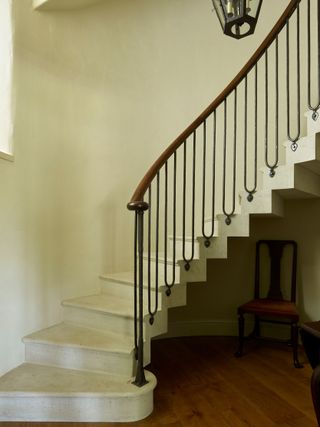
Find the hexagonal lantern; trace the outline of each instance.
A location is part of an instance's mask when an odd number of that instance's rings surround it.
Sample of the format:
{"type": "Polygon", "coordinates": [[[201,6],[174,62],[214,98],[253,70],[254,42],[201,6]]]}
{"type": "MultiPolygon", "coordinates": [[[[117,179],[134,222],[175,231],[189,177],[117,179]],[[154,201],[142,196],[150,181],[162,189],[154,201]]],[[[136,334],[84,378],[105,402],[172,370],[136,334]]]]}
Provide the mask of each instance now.
{"type": "Polygon", "coordinates": [[[254,33],[263,0],[212,0],[213,5],[218,17],[224,33],[234,38],[239,39],[254,33]]]}

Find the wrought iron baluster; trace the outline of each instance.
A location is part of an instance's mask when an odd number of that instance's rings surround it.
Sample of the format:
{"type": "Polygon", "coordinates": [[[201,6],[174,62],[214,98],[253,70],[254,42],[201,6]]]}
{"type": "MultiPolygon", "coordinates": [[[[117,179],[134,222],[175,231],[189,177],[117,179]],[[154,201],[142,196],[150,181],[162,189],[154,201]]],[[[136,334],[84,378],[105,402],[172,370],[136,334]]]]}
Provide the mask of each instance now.
{"type": "Polygon", "coordinates": [[[138,215],[136,210],[135,212],[134,235],[134,335],[135,355],[135,359],[138,360],[138,294],[137,296],[138,288],[138,235],[137,237],[138,231],[138,215]]]}
{"type": "Polygon", "coordinates": [[[151,275],[151,252],[152,230],[152,210],[153,206],[152,201],[152,185],[151,183],[148,189],[148,202],[149,206],[148,213],[148,252],[147,254],[148,258],[147,263],[148,261],[148,267],[147,276],[148,284],[147,282],[148,288],[148,310],[150,314],[151,308],[151,280],[152,282],[151,275]]]}
{"type": "Polygon", "coordinates": [[[311,94],[311,11],[310,0],[308,0],[307,5],[307,57],[308,79],[307,85],[308,87],[308,105],[309,109],[313,111],[312,116],[313,120],[317,120],[318,116],[317,110],[319,109],[320,105],[320,6],[318,1],[317,8],[317,22],[318,26],[317,31],[317,44],[318,42],[317,51],[318,49],[317,58],[317,67],[318,73],[317,71],[318,85],[318,102],[314,105],[312,105],[311,94]]]}
{"type": "MultiPolygon", "coordinates": [[[[226,200],[226,167],[227,147],[227,122],[228,124],[227,117],[227,98],[225,98],[224,103],[224,138],[223,159],[223,189],[222,193],[223,211],[226,216],[225,208],[226,200]]],[[[227,225],[231,224],[231,218],[227,217],[225,221],[226,221],[227,225]]]]}
{"type": "Polygon", "coordinates": [[[203,173],[202,180],[202,233],[206,239],[206,243],[207,241],[210,246],[210,241],[208,237],[206,237],[205,232],[205,221],[206,191],[206,162],[207,142],[207,138],[206,140],[207,135],[206,124],[206,120],[204,120],[203,125],[203,162],[202,169],[203,173]]]}
{"type": "Polygon", "coordinates": [[[133,383],[134,384],[140,387],[144,386],[148,382],[145,377],[144,368],[144,347],[143,324],[143,307],[144,309],[143,300],[143,243],[144,235],[143,226],[144,228],[143,221],[144,211],[148,209],[148,204],[144,202],[141,202],[136,210],[137,222],[136,220],[137,230],[138,260],[137,266],[138,268],[138,282],[139,286],[138,293],[138,298],[135,298],[136,306],[137,308],[135,312],[137,319],[134,321],[138,323],[137,331],[138,339],[137,337],[138,345],[137,356],[138,356],[136,377],[133,383]]]}
{"type": "Polygon", "coordinates": [[[186,228],[186,168],[187,156],[186,145],[186,141],[184,141],[183,146],[183,199],[182,214],[183,218],[182,219],[182,240],[183,258],[185,258],[184,256],[185,252],[185,248],[186,228]]]}
{"type": "Polygon", "coordinates": [[[204,243],[206,247],[209,247],[211,243],[211,239],[214,235],[215,229],[215,182],[216,160],[216,110],[214,110],[213,115],[213,142],[212,165],[212,187],[211,210],[211,232],[208,234],[205,233],[205,192],[206,170],[206,126],[204,121],[204,141],[203,162],[203,198],[202,221],[202,234],[205,239],[204,243]]]}
{"type": "Polygon", "coordinates": [[[273,163],[270,162],[269,157],[269,95],[268,97],[269,89],[269,70],[268,53],[268,49],[265,53],[265,163],[269,170],[269,176],[274,178],[279,160],[279,72],[278,74],[279,66],[279,50],[278,35],[275,40],[275,159],[273,163]]]}
{"type": "Polygon", "coordinates": [[[233,156],[233,177],[232,202],[232,206],[231,210],[227,213],[226,202],[226,171],[227,149],[227,97],[224,101],[224,149],[223,172],[223,212],[226,217],[225,222],[229,226],[231,223],[231,218],[234,214],[235,210],[236,188],[236,165],[237,155],[236,151],[237,145],[237,87],[234,90],[234,133],[233,156]]]}
{"type": "Polygon", "coordinates": [[[190,264],[194,257],[195,231],[195,185],[196,163],[196,130],[193,133],[193,148],[192,171],[192,214],[191,219],[192,237],[191,252],[191,256],[187,259],[186,252],[186,231],[185,216],[186,194],[186,158],[187,160],[186,153],[186,142],[184,142],[184,168],[183,191],[183,258],[185,262],[185,268],[187,272],[190,268],[190,264]]]}
{"type": "Polygon", "coordinates": [[[173,221],[173,258],[172,277],[171,284],[168,280],[167,265],[167,238],[168,238],[167,234],[168,212],[168,170],[167,161],[165,164],[165,269],[164,276],[165,274],[166,295],[169,296],[171,295],[171,289],[175,284],[175,274],[176,252],[176,168],[177,170],[176,162],[177,164],[176,157],[176,152],[174,152],[173,157],[173,163],[174,161],[173,170],[173,221]]]}
{"type": "Polygon", "coordinates": [[[276,66],[275,77],[275,159],[274,164],[269,166],[270,170],[270,171],[274,171],[278,165],[279,159],[279,40],[277,35],[275,42],[275,62],[276,66]]]}
{"type": "MultiPolygon", "coordinates": [[[[154,322],[154,317],[158,310],[158,301],[159,279],[159,221],[160,199],[160,172],[158,172],[156,178],[156,229],[155,242],[156,246],[155,267],[155,298],[154,307],[152,310],[152,294],[151,271],[151,264],[150,260],[151,256],[150,249],[150,237],[149,235],[148,242],[148,301],[149,323],[152,325],[154,322]]],[[[151,201],[151,187],[149,187],[150,203],[151,201]]],[[[149,214],[149,222],[151,217],[151,211],[149,214]]]]}
{"type": "Polygon", "coordinates": [[[301,122],[300,113],[300,98],[301,94],[300,81],[300,9],[298,4],[296,9],[297,17],[297,117],[297,132],[295,136],[292,136],[291,132],[290,119],[290,23],[288,19],[286,26],[286,47],[287,69],[287,129],[288,139],[292,142],[291,147],[292,151],[296,151],[298,147],[297,141],[299,140],[300,136],[300,131],[301,127],[300,120],[301,122]]]}
{"type": "Polygon", "coordinates": [[[254,180],[253,185],[251,189],[249,189],[248,182],[247,160],[248,146],[247,123],[247,115],[248,93],[248,89],[247,74],[245,77],[245,85],[244,89],[245,93],[244,102],[245,100],[244,113],[244,186],[245,190],[248,194],[247,199],[250,203],[252,201],[257,188],[257,151],[258,129],[258,69],[256,63],[255,68],[255,82],[254,86],[255,98],[255,110],[254,116],[255,120],[254,131],[254,180]]]}

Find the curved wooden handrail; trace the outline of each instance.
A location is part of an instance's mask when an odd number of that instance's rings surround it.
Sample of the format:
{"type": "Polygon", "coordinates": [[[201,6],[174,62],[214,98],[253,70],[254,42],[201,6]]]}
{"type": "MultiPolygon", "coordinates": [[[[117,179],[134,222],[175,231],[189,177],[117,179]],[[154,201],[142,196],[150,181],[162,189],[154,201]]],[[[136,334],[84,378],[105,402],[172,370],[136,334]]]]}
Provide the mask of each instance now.
{"type": "Polygon", "coordinates": [[[266,38],[264,40],[256,51],[236,76],[211,104],[175,139],[153,164],[140,182],[128,204],[128,209],[133,210],[138,210],[146,192],[152,181],[161,168],[170,157],[179,147],[204,121],[211,114],[212,114],[227,97],[236,88],[255,65],[272,43],[280,32],[296,9],[301,0],[291,0],[289,4],[266,38]]]}

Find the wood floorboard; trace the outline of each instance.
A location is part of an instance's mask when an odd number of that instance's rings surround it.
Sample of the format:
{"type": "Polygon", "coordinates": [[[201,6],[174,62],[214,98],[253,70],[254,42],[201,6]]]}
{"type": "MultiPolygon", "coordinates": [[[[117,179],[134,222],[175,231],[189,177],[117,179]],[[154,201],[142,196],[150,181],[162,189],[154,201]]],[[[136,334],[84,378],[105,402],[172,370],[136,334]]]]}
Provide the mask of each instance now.
{"type": "Polygon", "coordinates": [[[158,340],[152,343],[152,364],[148,368],[157,376],[158,385],[155,391],[155,406],[153,414],[144,420],[133,423],[1,423],[0,427],[88,427],[92,426],[99,427],[160,427],[164,426],[173,427],[317,427],[312,405],[309,386],[312,372],[302,352],[301,359],[305,365],[303,369],[293,368],[291,349],[283,345],[268,343],[246,343],[246,353],[240,360],[233,356],[236,346],[236,338],[208,337],[196,337],[158,340]]]}

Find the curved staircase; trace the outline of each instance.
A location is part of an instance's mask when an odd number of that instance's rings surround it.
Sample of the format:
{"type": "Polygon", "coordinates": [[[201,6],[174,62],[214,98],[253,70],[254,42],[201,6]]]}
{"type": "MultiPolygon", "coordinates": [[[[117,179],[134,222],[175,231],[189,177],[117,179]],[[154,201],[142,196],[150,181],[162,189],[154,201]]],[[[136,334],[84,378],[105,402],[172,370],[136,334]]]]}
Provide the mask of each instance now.
{"type": "MultiPolygon", "coordinates": [[[[187,282],[206,282],[207,258],[227,258],[228,246],[228,237],[245,237],[250,235],[250,216],[282,216],[285,198],[320,197],[320,120],[313,111],[306,113],[307,135],[296,139],[297,150],[292,150],[292,140],[287,141],[280,149],[285,159],[282,164],[276,165],[274,176],[270,176],[270,167],[259,165],[261,177],[252,197],[248,197],[248,191],[236,191],[240,197],[234,201],[234,210],[231,215],[222,214],[223,209],[217,209],[214,217],[205,218],[202,225],[193,226],[193,236],[178,236],[175,229],[172,237],[168,234],[169,247],[174,251],[169,255],[166,243],[162,253],[157,242],[149,245],[147,250],[143,255],[138,236],[139,226],[136,230],[135,270],[114,274],[101,275],[101,293],[63,301],[63,322],[25,337],[25,363],[0,378],[0,420],[5,421],[84,421],[96,422],[133,421],[147,417],[153,411],[153,391],[156,385],[156,379],[152,373],[145,371],[145,382],[134,384],[134,375],[150,362],[150,348],[151,338],[166,333],[168,329],[168,309],[186,304],[187,282]],[[143,360],[137,368],[136,358],[142,355],[143,360]],[[169,266],[171,272],[170,277],[164,277],[169,266]],[[144,312],[139,326],[139,310],[144,312]],[[173,279],[174,286],[164,284],[173,279]],[[209,244],[206,234],[211,234],[209,244]],[[135,294],[135,305],[132,303],[135,294]]],[[[296,8],[299,2],[292,1],[276,30],[268,40],[269,46],[296,8]]],[[[204,120],[200,120],[181,137],[180,146],[204,120]]],[[[252,64],[259,60],[268,47],[265,43],[259,55],[254,58],[252,64]]],[[[143,200],[135,199],[136,204],[141,207],[143,200]]],[[[167,158],[176,150],[171,149],[167,153],[167,158]]],[[[149,176],[150,182],[158,173],[149,176]]],[[[230,88],[229,95],[235,89],[230,88]]],[[[163,166],[167,160],[161,160],[163,166]]]]}

